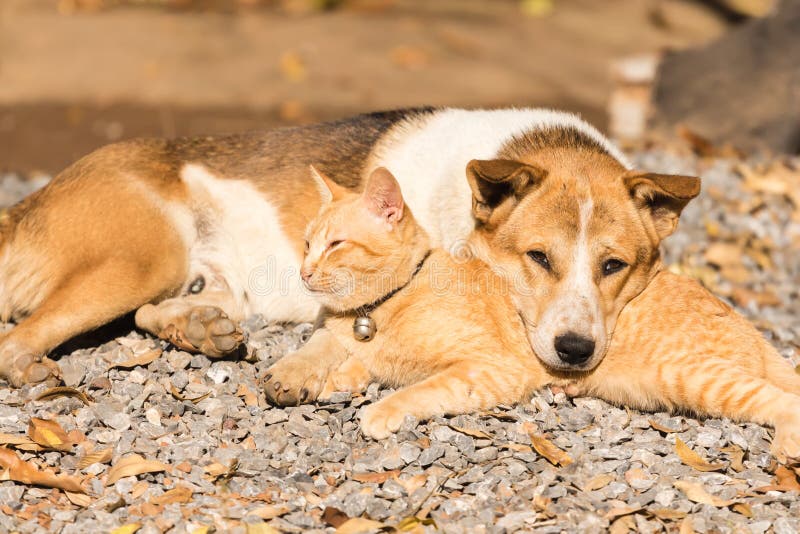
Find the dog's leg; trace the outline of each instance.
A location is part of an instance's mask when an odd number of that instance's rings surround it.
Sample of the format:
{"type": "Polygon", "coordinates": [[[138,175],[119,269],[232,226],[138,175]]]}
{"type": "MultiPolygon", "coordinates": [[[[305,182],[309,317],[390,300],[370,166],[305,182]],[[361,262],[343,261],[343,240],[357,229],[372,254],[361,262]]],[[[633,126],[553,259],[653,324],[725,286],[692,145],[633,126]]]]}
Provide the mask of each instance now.
{"type": "Polygon", "coordinates": [[[315,331],[307,342],[297,351],[284,357],[268,369],[265,382],[265,393],[269,401],[277,405],[286,406],[314,400],[318,398],[332,372],[339,368],[347,358],[345,350],[327,329],[321,328],[315,331]]]}
{"type": "Polygon", "coordinates": [[[146,304],[137,311],[135,318],[138,327],[172,343],[183,350],[203,353],[212,358],[217,358],[232,354],[239,348],[243,340],[243,334],[237,323],[243,319],[243,314],[229,292],[220,290],[169,299],[157,304],[146,304]]]}
{"type": "Polygon", "coordinates": [[[178,289],[183,277],[180,253],[172,256],[109,261],[77,272],[60,283],[31,314],[11,330],[0,337],[0,377],[6,379],[12,386],[19,387],[27,383],[54,381],[59,375],[57,364],[44,357],[49,351],[78,334],[94,329],[148,302],[178,289]],[[148,265],[160,265],[158,269],[148,270],[148,265]],[[149,264],[151,260],[159,263],[149,264]]]}
{"type": "Polygon", "coordinates": [[[455,364],[417,383],[402,389],[366,408],[361,418],[362,432],[366,435],[375,439],[383,439],[399,429],[406,415],[411,415],[420,420],[428,419],[437,415],[465,413],[482,409],[487,409],[498,404],[519,402],[526,393],[544,385],[544,383],[532,386],[525,381],[526,372],[523,368],[513,369],[508,366],[494,366],[481,363],[464,362],[455,364]]]}

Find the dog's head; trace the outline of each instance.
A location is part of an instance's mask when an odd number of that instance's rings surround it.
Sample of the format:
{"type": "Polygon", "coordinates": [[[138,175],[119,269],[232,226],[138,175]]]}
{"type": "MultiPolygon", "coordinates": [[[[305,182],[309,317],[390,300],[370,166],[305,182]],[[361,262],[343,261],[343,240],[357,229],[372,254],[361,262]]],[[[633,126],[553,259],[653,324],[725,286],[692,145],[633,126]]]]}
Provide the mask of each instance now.
{"type": "Polygon", "coordinates": [[[682,208],[700,192],[700,178],[629,171],[609,154],[598,151],[550,149],[537,151],[514,159],[474,160],[467,166],[467,176],[473,195],[473,214],[477,222],[475,242],[478,251],[506,280],[534,351],[548,367],[563,370],[591,370],[604,356],[619,313],[626,304],[643,290],[660,267],[659,243],[675,230],[682,208]]]}

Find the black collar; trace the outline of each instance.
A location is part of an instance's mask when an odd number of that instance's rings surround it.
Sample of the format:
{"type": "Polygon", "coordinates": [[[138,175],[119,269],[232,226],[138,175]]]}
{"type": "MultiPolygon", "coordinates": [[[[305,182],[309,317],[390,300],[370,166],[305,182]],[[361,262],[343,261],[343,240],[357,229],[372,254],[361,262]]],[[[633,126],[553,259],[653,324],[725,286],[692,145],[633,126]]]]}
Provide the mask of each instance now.
{"type": "Polygon", "coordinates": [[[431,254],[432,250],[428,250],[418,264],[408,280],[403,284],[376,300],[368,304],[354,308],[349,313],[354,313],[360,317],[369,316],[372,312],[410,284],[413,279],[421,270],[425,262],[431,254]]]}

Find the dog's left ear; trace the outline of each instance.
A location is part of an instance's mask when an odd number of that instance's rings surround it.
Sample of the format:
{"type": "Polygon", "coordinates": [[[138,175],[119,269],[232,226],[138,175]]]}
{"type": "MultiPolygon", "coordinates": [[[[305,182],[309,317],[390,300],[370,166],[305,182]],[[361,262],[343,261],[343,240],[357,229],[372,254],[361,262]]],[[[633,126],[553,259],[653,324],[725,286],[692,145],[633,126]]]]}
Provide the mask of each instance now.
{"type": "Polygon", "coordinates": [[[467,166],[466,174],[473,196],[473,215],[480,223],[487,223],[494,210],[506,200],[513,197],[519,199],[531,187],[539,183],[547,175],[546,171],[538,167],[518,161],[501,159],[492,160],[471,160],[467,166]]]}
{"type": "Polygon", "coordinates": [[[623,177],[623,181],[637,206],[648,211],[654,223],[656,232],[661,240],[673,233],[677,226],[680,214],[689,201],[697,196],[701,189],[701,181],[698,177],[679,175],[671,175],[628,171],[623,177]]]}

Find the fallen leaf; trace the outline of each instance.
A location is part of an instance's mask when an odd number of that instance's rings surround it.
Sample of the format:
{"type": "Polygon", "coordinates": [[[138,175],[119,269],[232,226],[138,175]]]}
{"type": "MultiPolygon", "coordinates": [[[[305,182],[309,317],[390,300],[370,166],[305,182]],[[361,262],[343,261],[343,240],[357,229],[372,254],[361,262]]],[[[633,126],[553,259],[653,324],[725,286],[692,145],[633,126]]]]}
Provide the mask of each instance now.
{"type": "Polygon", "coordinates": [[[48,470],[41,470],[34,465],[21,459],[13,450],[0,446],[0,466],[3,470],[0,474],[0,480],[10,480],[26,484],[57,488],[76,493],[85,493],[85,489],[81,485],[81,481],[75,477],[63,474],[56,474],[48,470]]]}
{"type": "Polygon", "coordinates": [[[340,525],[335,532],[338,534],[357,534],[371,531],[372,530],[380,529],[386,526],[384,523],[364,518],[351,518],[340,525]]]}
{"type": "Polygon", "coordinates": [[[281,506],[271,505],[264,505],[248,511],[246,515],[251,516],[255,516],[265,520],[269,520],[284,515],[289,512],[290,509],[286,506],[280,505],[281,506]]]}
{"type": "Polygon", "coordinates": [[[626,515],[613,520],[609,528],[609,534],[626,534],[631,531],[636,531],[636,523],[634,518],[630,515],[626,515]]]}
{"type": "Polygon", "coordinates": [[[743,465],[744,451],[739,447],[735,445],[731,445],[720,449],[720,451],[725,453],[729,455],[730,461],[730,466],[734,471],[739,472],[743,471],[745,469],[743,465]]]}
{"type": "Polygon", "coordinates": [[[493,439],[492,436],[483,431],[477,429],[473,429],[449,425],[451,429],[475,438],[484,439],[493,439]]]}
{"type": "Polygon", "coordinates": [[[91,452],[83,456],[78,463],[78,469],[83,469],[95,463],[107,463],[113,458],[113,446],[108,448],[91,452]]]}
{"type": "Polygon", "coordinates": [[[501,444],[500,449],[506,449],[511,450],[517,452],[532,452],[532,448],[529,446],[512,442],[501,444]]]}
{"type": "Polygon", "coordinates": [[[720,463],[710,463],[704,459],[681,440],[680,438],[676,437],[675,449],[677,454],[683,463],[699,471],[706,472],[724,470],[726,464],[720,463]]]}
{"type": "Polygon", "coordinates": [[[162,472],[168,469],[167,464],[153,460],[146,460],[138,454],[132,454],[123,458],[109,469],[106,481],[106,485],[110,485],[125,477],[131,476],[135,476],[146,473],[162,472]]]}
{"type": "Polygon", "coordinates": [[[242,397],[245,403],[245,405],[249,407],[258,406],[258,396],[249,389],[246,384],[240,384],[236,393],[236,396],[242,397]]]}
{"type": "Polygon", "coordinates": [[[62,397],[68,397],[77,398],[87,405],[91,404],[94,401],[92,397],[77,389],[72,387],[61,386],[59,387],[53,387],[45,390],[34,399],[37,401],[44,401],[51,400],[62,397]]]}
{"type": "Polygon", "coordinates": [[[184,504],[190,502],[192,498],[193,492],[190,488],[183,486],[179,486],[151,499],[150,498],[150,503],[157,505],[165,505],[177,503],[184,504]]]}
{"type": "Polygon", "coordinates": [[[252,523],[246,525],[246,534],[281,534],[279,530],[266,523],[252,523]]]}
{"type": "Polygon", "coordinates": [[[707,263],[720,267],[738,267],[741,263],[743,251],[741,247],[733,243],[719,242],[714,242],[709,245],[705,252],[704,256],[707,263]]]}
{"type": "Polygon", "coordinates": [[[775,470],[776,484],[779,486],[788,488],[793,491],[800,491],[800,484],[798,481],[795,471],[784,466],[780,466],[775,470]]]}
{"type": "Polygon", "coordinates": [[[746,503],[737,503],[732,506],[732,510],[733,510],[742,515],[748,518],[753,518],[753,513],[752,508],[746,503]]]}
{"type": "Polygon", "coordinates": [[[28,434],[31,439],[41,446],[47,449],[68,452],[72,450],[73,444],[62,427],[58,423],[54,421],[35,418],[31,418],[28,429],[28,434]]]}
{"type": "Polygon", "coordinates": [[[406,492],[407,495],[411,495],[418,489],[426,484],[427,480],[427,476],[423,474],[417,474],[419,475],[414,475],[407,478],[397,478],[396,482],[402,486],[406,492]]]}
{"type": "Polygon", "coordinates": [[[673,433],[679,433],[684,431],[684,428],[676,429],[663,425],[652,419],[648,419],[650,426],[654,429],[666,434],[673,433]]]}
{"type": "Polygon", "coordinates": [[[328,506],[325,509],[322,516],[322,520],[328,525],[336,529],[350,519],[344,512],[337,508],[328,506]]]}
{"type": "Polygon", "coordinates": [[[210,396],[211,392],[210,390],[204,394],[197,397],[191,398],[185,396],[172,384],[170,391],[174,398],[181,401],[188,401],[192,402],[196,404],[200,402],[206,398],[210,396]]]}
{"type": "Polygon", "coordinates": [[[141,527],[141,523],[131,523],[116,528],[112,530],[110,534],[133,534],[138,531],[141,527]]]}
{"type": "Polygon", "coordinates": [[[600,489],[604,487],[617,478],[613,475],[607,474],[601,474],[594,477],[587,482],[581,489],[586,492],[595,490],[600,489]]]}
{"type": "Polygon", "coordinates": [[[17,435],[0,433],[0,446],[10,446],[19,450],[33,452],[37,452],[45,449],[25,435],[17,435]]]}
{"type": "Polygon", "coordinates": [[[123,362],[114,363],[108,368],[111,369],[115,368],[130,369],[140,366],[144,367],[156,360],[162,353],[162,349],[156,348],[143,353],[137,356],[135,356],[123,362]]]}
{"type": "Polygon", "coordinates": [[[397,525],[393,526],[396,531],[405,532],[419,532],[424,534],[425,530],[421,527],[428,526],[432,526],[434,529],[439,530],[433,518],[421,518],[414,516],[403,518],[397,525]]]}
{"type": "Polygon", "coordinates": [[[685,516],[681,522],[679,529],[679,534],[695,534],[696,531],[694,530],[692,521],[691,516],[685,516]]]}
{"type": "Polygon", "coordinates": [[[535,450],[553,464],[564,467],[573,463],[573,459],[564,451],[560,449],[550,441],[543,436],[531,433],[528,434],[535,450]]]}
{"type": "Polygon", "coordinates": [[[619,517],[636,513],[643,510],[643,507],[639,506],[627,506],[623,507],[616,507],[611,509],[604,514],[604,517],[609,520],[612,520],[619,517]]]}
{"type": "Polygon", "coordinates": [[[401,470],[391,470],[378,473],[377,472],[355,473],[352,475],[352,479],[358,482],[382,484],[391,478],[397,478],[401,470]]]}
{"type": "Polygon", "coordinates": [[[678,510],[663,508],[657,509],[649,509],[648,512],[659,519],[664,520],[673,520],[682,519],[688,515],[687,512],[685,512],[678,510]]]}
{"type": "Polygon", "coordinates": [[[91,505],[92,501],[91,497],[85,494],[67,491],[64,492],[66,496],[70,502],[78,506],[86,508],[91,505]]]}
{"type": "Polygon", "coordinates": [[[702,504],[708,504],[717,507],[727,507],[734,503],[734,501],[722,499],[709,493],[699,484],[686,481],[675,481],[674,486],[685,494],[690,501],[702,504]]]}

